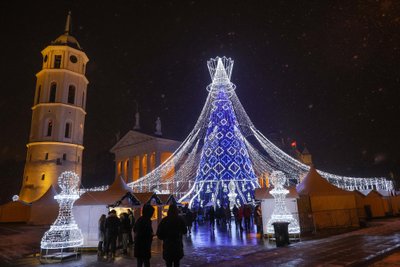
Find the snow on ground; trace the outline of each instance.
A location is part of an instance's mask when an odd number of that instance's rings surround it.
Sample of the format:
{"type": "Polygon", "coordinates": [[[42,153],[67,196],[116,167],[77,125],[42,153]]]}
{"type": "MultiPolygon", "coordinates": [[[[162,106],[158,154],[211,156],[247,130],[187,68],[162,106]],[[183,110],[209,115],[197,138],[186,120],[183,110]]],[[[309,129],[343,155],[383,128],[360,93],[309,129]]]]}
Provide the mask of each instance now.
{"type": "Polygon", "coordinates": [[[0,265],[5,262],[5,264],[9,263],[14,259],[20,258],[27,255],[31,254],[40,253],[40,241],[45,231],[49,230],[49,226],[32,226],[24,224],[13,224],[0,224],[0,265]]]}

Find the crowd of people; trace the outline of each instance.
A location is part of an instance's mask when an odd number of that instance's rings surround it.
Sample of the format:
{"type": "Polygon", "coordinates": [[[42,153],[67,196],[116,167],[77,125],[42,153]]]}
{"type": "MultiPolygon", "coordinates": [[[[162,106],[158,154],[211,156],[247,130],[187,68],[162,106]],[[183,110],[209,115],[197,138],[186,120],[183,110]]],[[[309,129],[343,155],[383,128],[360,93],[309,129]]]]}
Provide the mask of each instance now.
{"type": "Polygon", "coordinates": [[[262,233],[262,217],[260,204],[254,207],[251,205],[235,206],[231,209],[228,207],[221,206],[215,209],[213,206],[191,210],[187,204],[182,208],[175,205],[170,205],[166,216],[162,219],[157,228],[156,234],[153,232],[152,219],[155,208],[148,204],[143,206],[142,211],[142,215],[136,221],[132,210],[121,213],[118,218],[115,210],[110,210],[107,217],[104,213],[99,220],[99,231],[98,256],[100,260],[112,261],[115,257],[117,248],[122,248],[122,255],[127,255],[129,246],[133,246],[134,257],[137,259],[137,267],[150,266],[151,250],[152,243],[154,235],[163,241],[163,257],[167,267],[172,266],[178,267],[180,262],[184,255],[183,243],[182,238],[186,234],[190,235],[192,230],[193,224],[200,224],[209,221],[211,231],[214,231],[216,225],[230,227],[233,216],[237,231],[250,231],[252,219],[257,227],[257,233],[262,233]]]}

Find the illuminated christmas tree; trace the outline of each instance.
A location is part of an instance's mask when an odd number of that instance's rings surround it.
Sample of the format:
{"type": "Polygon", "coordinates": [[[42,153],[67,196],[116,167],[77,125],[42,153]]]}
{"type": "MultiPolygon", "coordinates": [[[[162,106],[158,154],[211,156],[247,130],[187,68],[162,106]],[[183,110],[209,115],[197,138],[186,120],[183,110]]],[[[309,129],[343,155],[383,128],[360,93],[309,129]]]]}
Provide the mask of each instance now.
{"type": "Polygon", "coordinates": [[[233,60],[224,58],[217,58],[209,61],[208,66],[212,79],[212,83],[207,88],[213,98],[211,111],[209,117],[208,127],[204,139],[204,143],[196,176],[194,190],[191,205],[195,207],[209,205],[226,206],[240,205],[254,201],[254,190],[257,185],[256,177],[253,168],[244,139],[240,130],[230,98],[235,87],[230,81],[230,76],[233,65],[233,60]]]}
{"type": "MultiPolygon", "coordinates": [[[[239,100],[235,92],[235,85],[230,81],[233,65],[233,60],[225,57],[218,57],[207,62],[212,82],[207,88],[209,93],[202,110],[193,129],[175,152],[158,167],[139,179],[128,184],[135,192],[142,192],[165,191],[174,194],[180,202],[187,201],[194,207],[216,205],[232,206],[238,204],[252,202],[254,198],[254,189],[260,186],[258,178],[267,184],[266,179],[275,171],[281,171],[292,182],[298,183],[302,177],[309,172],[310,167],[287,154],[261,133],[253,124],[239,100]]],[[[393,183],[389,180],[382,177],[365,178],[340,176],[323,171],[317,170],[320,175],[336,186],[350,191],[355,189],[366,188],[376,188],[389,191],[393,189],[393,183]]]]}

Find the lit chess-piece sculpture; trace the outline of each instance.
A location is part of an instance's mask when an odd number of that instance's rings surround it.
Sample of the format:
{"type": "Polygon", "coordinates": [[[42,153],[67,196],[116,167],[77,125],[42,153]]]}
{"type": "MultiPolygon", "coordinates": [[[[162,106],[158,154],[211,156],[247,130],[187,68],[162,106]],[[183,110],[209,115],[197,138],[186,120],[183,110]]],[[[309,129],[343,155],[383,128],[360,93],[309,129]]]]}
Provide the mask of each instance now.
{"type": "Polygon", "coordinates": [[[300,229],[299,225],[297,221],[293,216],[287,209],[285,202],[286,195],[290,192],[284,188],[284,184],[286,183],[287,179],[284,173],[280,171],[274,171],[271,175],[270,181],[274,187],[269,193],[274,197],[275,203],[273,212],[270,219],[267,224],[267,234],[274,234],[274,230],[273,223],[284,222],[289,223],[288,228],[289,234],[296,235],[300,234],[300,229]]]}
{"type": "Polygon", "coordinates": [[[72,212],[73,204],[79,197],[79,186],[80,178],[75,172],[66,171],[61,174],[58,179],[58,184],[62,191],[54,197],[59,204],[59,213],[57,218],[48,231],[44,235],[41,241],[41,249],[61,249],[78,247],[83,245],[83,236],[81,231],[76,223],[72,212]]]}

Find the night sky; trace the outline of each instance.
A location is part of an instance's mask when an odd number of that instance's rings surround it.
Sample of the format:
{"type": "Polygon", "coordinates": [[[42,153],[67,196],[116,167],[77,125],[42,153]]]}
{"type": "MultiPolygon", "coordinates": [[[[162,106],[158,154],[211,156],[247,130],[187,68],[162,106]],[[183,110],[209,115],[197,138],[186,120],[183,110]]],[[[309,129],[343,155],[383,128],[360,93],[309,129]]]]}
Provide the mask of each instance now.
{"type": "Polygon", "coordinates": [[[206,86],[211,82],[206,64],[208,58],[225,55],[235,60],[232,79],[237,86],[236,93],[256,127],[273,141],[295,139],[301,149],[306,145],[317,168],[336,174],[355,176],[388,176],[391,170],[398,174],[400,162],[400,104],[400,1],[338,1],[108,1],[2,1],[0,5],[1,37],[0,48],[2,52],[0,79],[1,80],[0,119],[2,126],[0,142],[0,179],[19,193],[30,127],[31,111],[36,81],[35,74],[41,69],[42,59],[40,51],[63,33],[68,10],[72,11],[72,32],[90,59],[87,68],[87,76],[89,80],[84,143],[83,184],[89,186],[110,183],[114,177],[114,161],[108,151],[116,142],[116,135],[123,136],[134,124],[135,102],[139,104],[143,132],[152,134],[157,116],[161,117],[164,137],[182,141],[193,127],[207,96],[206,86]]]}

